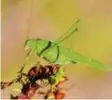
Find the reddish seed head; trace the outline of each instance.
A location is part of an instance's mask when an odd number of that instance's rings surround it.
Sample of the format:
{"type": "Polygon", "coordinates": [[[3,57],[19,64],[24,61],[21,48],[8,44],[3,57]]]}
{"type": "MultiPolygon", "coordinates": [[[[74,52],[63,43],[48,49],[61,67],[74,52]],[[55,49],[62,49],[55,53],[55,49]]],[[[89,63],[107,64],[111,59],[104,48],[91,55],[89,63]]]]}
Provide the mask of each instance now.
{"type": "Polygon", "coordinates": [[[21,93],[18,97],[19,100],[28,100],[28,97],[26,95],[22,94],[21,93]]]}
{"type": "Polygon", "coordinates": [[[28,93],[29,95],[33,96],[36,92],[39,87],[37,84],[33,84],[32,86],[31,84],[31,87],[28,93]]]}
{"type": "Polygon", "coordinates": [[[57,65],[47,65],[45,66],[46,72],[50,72],[49,73],[54,75],[55,74],[56,74],[59,68],[59,66],[57,65]]]}
{"type": "Polygon", "coordinates": [[[58,90],[54,93],[55,95],[55,99],[63,99],[65,95],[65,93],[66,93],[64,89],[60,89],[58,90]]]}
{"type": "Polygon", "coordinates": [[[30,98],[35,95],[36,91],[36,89],[32,88],[28,91],[28,95],[27,93],[28,98],[30,98]]]}
{"type": "Polygon", "coordinates": [[[57,87],[61,84],[68,80],[69,79],[65,76],[63,76],[64,80],[57,83],[56,87],[57,87]]]}
{"type": "Polygon", "coordinates": [[[28,76],[34,76],[38,75],[39,70],[38,70],[37,66],[35,66],[31,68],[28,73],[28,76]]]}
{"type": "Polygon", "coordinates": [[[56,74],[59,69],[59,66],[57,65],[53,65],[53,74],[56,74]]]}

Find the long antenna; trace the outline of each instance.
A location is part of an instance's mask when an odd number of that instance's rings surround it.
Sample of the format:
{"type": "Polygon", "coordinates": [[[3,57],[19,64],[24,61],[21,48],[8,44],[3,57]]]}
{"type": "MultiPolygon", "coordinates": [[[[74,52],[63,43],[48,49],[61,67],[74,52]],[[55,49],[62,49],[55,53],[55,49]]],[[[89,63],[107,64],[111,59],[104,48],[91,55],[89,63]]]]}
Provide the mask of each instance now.
{"type": "MultiPolygon", "coordinates": [[[[30,4],[29,11],[30,9],[29,14],[29,15],[27,27],[27,33],[26,40],[30,39],[29,38],[29,37],[31,30],[31,24],[33,13],[33,8],[34,0],[29,0],[31,1],[30,4]]],[[[25,65],[28,59],[26,59],[26,55],[24,59],[23,67],[25,67],[25,65]]]]}
{"type": "Polygon", "coordinates": [[[27,28],[27,32],[26,41],[28,39],[31,31],[31,25],[33,13],[33,8],[34,0],[29,0],[31,1],[30,6],[29,16],[28,21],[28,22],[27,26],[28,24],[27,28]]]}
{"type": "Polygon", "coordinates": [[[60,37],[56,40],[55,39],[54,43],[58,43],[60,41],[64,39],[62,38],[66,38],[70,33],[71,35],[71,33],[75,28],[75,27],[80,21],[80,19],[79,19],[69,28],[70,29],[66,32],[60,37]]]}

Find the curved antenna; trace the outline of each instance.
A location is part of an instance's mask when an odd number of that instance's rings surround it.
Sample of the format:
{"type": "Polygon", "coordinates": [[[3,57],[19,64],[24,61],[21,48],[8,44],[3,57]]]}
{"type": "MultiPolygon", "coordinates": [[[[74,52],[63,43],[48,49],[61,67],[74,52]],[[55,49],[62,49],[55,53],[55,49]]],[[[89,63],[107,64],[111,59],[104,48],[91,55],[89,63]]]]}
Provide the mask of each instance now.
{"type": "MultiPolygon", "coordinates": [[[[30,11],[29,10],[30,15],[29,13],[28,23],[27,26],[28,24],[27,28],[27,32],[26,41],[29,39],[29,35],[31,31],[30,28],[31,30],[31,24],[33,12],[33,8],[34,0],[29,0],[31,1],[30,4],[30,9],[29,7],[30,11]]],[[[25,65],[27,62],[28,61],[27,56],[25,56],[24,61],[22,66],[23,66],[24,69],[25,65]]]]}
{"type": "Polygon", "coordinates": [[[27,29],[27,33],[26,40],[28,40],[29,36],[29,35],[31,31],[30,28],[31,30],[31,24],[33,12],[33,8],[34,0],[31,0],[30,7],[30,12],[29,10],[30,14],[28,15],[30,15],[28,19],[28,23],[27,26],[28,24],[27,29]]]}

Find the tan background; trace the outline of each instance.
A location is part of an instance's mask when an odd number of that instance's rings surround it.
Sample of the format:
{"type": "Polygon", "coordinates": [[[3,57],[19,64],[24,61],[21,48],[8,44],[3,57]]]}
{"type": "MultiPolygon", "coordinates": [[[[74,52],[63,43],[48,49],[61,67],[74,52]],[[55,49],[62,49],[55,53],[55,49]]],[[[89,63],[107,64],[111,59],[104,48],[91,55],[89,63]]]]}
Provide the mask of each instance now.
{"type": "MultiPolygon", "coordinates": [[[[24,42],[25,41],[28,34],[27,33],[29,18],[30,16],[30,32],[29,37],[32,38],[43,38],[51,40],[54,40],[64,33],[79,17],[81,19],[81,23],[77,26],[79,26],[79,32],[78,34],[73,36],[62,44],[65,45],[63,46],[70,47],[76,51],[90,57],[98,60],[108,65],[112,66],[112,0],[6,0],[2,0],[2,80],[10,80],[14,78],[17,73],[16,73],[20,68],[23,62],[24,56],[24,50],[23,46],[24,42]],[[31,8],[30,10],[31,2],[33,1],[33,4],[32,13],[30,13],[31,8]],[[70,46],[68,45],[71,44],[70,46]]],[[[68,92],[65,98],[112,98],[112,72],[105,72],[99,71],[87,66],[82,65],[68,65],[64,67],[66,67],[66,71],[69,78],[69,83],[66,83],[66,87],[70,87],[74,82],[74,87],[68,91],[68,92]]],[[[10,89],[9,87],[8,90],[3,91],[3,98],[8,98],[8,93],[7,91],[11,92],[12,88],[17,88],[17,84],[10,89]]]]}

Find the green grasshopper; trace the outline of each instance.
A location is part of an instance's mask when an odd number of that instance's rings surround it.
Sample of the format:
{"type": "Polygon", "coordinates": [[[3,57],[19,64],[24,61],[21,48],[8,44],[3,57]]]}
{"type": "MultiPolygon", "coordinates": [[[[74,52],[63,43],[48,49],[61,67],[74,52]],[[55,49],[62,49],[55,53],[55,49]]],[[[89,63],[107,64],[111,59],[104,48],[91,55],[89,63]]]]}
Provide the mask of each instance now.
{"type": "Polygon", "coordinates": [[[24,47],[26,51],[26,49],[31,49],[29,56],[30,55],[33,53],[34,53],[39,57],[41,57],[46,60],[50,63],[62,65],[68,64],[72,64],[83,63],[90,66],[94,68],[96,68],[100,70],[111,70],[108,66],[101,63],[95,60],[88,57],[84,56],[81,54],[76,52],[69,48],[62,47],[60,44],[61,43],[66,39],[67,39],[76,32],[78,31],[78,28],[74,28],[74,26],[80,21],[78,20],[67,32],[55,41],[54,42],[52,41],[47,40],[43,39],[30,39],[26,40],[24,47]]]}

